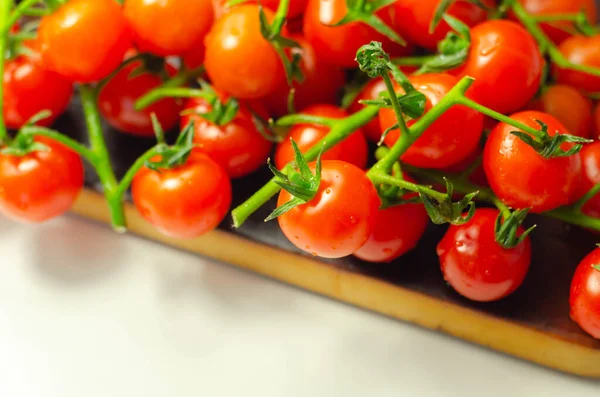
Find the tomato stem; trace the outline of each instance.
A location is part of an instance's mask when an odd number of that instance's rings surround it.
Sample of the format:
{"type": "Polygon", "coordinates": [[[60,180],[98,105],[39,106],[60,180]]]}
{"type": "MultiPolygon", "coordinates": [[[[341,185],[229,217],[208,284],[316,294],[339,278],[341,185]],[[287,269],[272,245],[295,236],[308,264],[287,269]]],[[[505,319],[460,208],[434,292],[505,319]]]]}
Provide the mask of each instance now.
{"type": "Polygon", "coordinates": [[[290,0],[280,0],[279,4],[271,26],[271,35],[274,37],[279,35],[285,23],[289,8],[290,0]]]}
{"type": "Polygon", "coordinates": [[[339,122],[339,119],[335,119],[305,114],[300,113],[298,114],[293,114],[284,116],[277,120],[275,124],[282,127],[287,126],[292,126],[298,124],[314,124],[332,127],[335,123],[339,122]]]}
{"type": "Polygon", "coordinates": [[[96,168],[97,156],[88,148],[86,146],[71,138],[66,136],[59,132],[48,128],[32,125],[34,126],[25,126],[20,131],[21,134],[47,137],[68,147],[80,155],[92,165],[96,168]]]}
{"type": "Polygon", "coordinates": [[[135,162],[127,171],[123,177],[119,182],[113,199],[121,201],[125,193],[131,184],[133,179],[138,171],[145,165],[145,163],[158,153],[160,144],[148,150],[144,154],[137,158],[135,162]]]}
{"type": "MultiPolygon", "coordinates": [[[[187,70],[183,70],[177,73],[175,76],[168,80],[158,87],[150,91],[136,100],[135,105],[134,103],[135,110],[139,111],[164,98],[169,97],[169,93],[179,93],[179,91],[169,91],[169,89],[175,89],[186,84],[187,82],[200,76],[204,73],[204,67],[202,66],[195,69],[187,70]]],[[[184,97],[183,95],[178,97],[184,97]]]]}
{"type": "Polygon", "coordinates": [[[411,56],[395,58],[391,58],[391,62],[397,66],[421,66],[430,61],[436,58],[436,55],[425,55],[421,56],[411,56]]]}
{"type": "Polygon", "coordinates": [[[401,135],[408,135],[411,133],[407,127],[401,107],[399,103],[398,98],[389,74],[386,72],[381,75],[388,91],[391,103],[397,120],[401,135]]]}
{"type": "MultiPolygon", "coordinates": [[[[10,28],[20,20],[27,12],[31,7],[40,2],[40,0],[24,0],[17,5],[8,19],[7,24],[4,28],[6,28],[6,34],[10,29],[10,28]]],[[[3,8],[8,8],[9,12],[12,5],[12,1],[8,0],[4,0],[3,8]]],[[[2,18],[3,22],[6,19],[2,18]]]]}
{"type": "Polygon", "coordinates": [[[425,186],[413,183],[405,180],[399,179],[390,175],[383,173],[379,172],[375,172],[370,174],[370,178],[374,184],[378,185],[382,184],[400,187],[400,188],[418,193],[422,193],[435,199],[439,201],[443,201],[447,198],[446,194],[425,186]]]}
{"type": "Polygon", "coordinates": [[[600,192],[600,184],[596,184],[582,197],[573,205],[573,208],[578,211],[582,211],[581,210],[585,204],[597,194],[600,192]]]}
{"type": "MultiPolygon", "coordinates": [[[[12,25],[10,22],[15,13],[14,11],[12,17],[10,13],[12,5],[12,1],[4,1],[0,7],[0,76],[4,76],[5,56],[9,33],[12,25]]],[[[6,143],[8,136],[6,126],[4,120],[4,112],[0,111],[0,143],[6,143]]],[[[0,110],[2,110],[4,97],[3,88],[0,84],[0,110]]]]}

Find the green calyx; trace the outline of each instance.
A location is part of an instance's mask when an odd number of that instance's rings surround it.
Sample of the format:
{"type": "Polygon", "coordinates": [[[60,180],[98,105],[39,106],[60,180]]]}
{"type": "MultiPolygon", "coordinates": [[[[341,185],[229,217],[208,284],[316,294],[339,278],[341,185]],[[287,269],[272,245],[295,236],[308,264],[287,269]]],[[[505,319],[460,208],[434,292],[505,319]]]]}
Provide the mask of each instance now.
{"type": "Polygon", "coordinates": [[[594,142],[592,140],[572,135],[556,133],[553,137],[548,134],[548,126],[540,120],[534,120],[540,125],[540,129],[535,136],[529,134],[521,131],[512,131],[511,133],[519,138],[525,143],[530,146],[543,157],[547,159],[558,157],[566,157],[578,153],[582,148],[582,144],[594,142]],[[564,143],[576,143],[570,149],[564,150],[560,147],[564,143]]]}
{"type": "Polygon", "coordinates": [[[207,101],[210,106],[210,110],[203,113],[195,109],[188,110],[181,113],[182,115],[193,114],[197,115],[214,124],[220,126],[227,124],[234,120],[238,113],[240,107],[239,102],[236,98],[228,98],[225,102],[221,101],[217,92],[213,89],[211,85],[204,81],[200,81],[201,89],[199,93],[198,93],[200,97],[207,101]]]}
{"type": "Polygon", "coordinates": [[[444,178],[446,185],[446,193],[443,199],[431,198],[426,191],[419,192],[419,195],[429,216],[434,224],[442,224],[449,223],[455,225],[460,225],[469,221],[475,213],[475,204],[473,200],[475,196],[480,192],[477,191],[466,194],[460,201],[456,202],[451,201],[454,190],[452,183],[448,179],[444,178]],[[466,215],[463,215],[466,209],[467,211],[466,215]]]}
{"type": "Polygon", "coordinates": [[[157,139],[156,154],[161,158],[155,161],[151,159],[145,162],[145,166],[150,169],[159,172],[165,169],[171,169],[185,164],[194,147],[193,141],[194,133],[194,122],[188,123],[179,135],[174,145],[170,146],[165,143],[164,136],[164,132],[154,113],[151,114],[154,131],[157,139]]]}
{"type": "Polygon", "coordinates": [[[438,73],[455,68],[463,64],[468,55],[471,44],[471,40],[469,27],[459,20],[446,14],[442,16],[444,20],[454,31],[448,33],[444,40],[438,43],[438,54],[426,61],[415,74],[434,73],[438,73]]]}
{"type": "Polygon", "coordinates": [[[495,241],[503,247],[503,248],[510,249],[514,248],[523,242],[531,232],[535,229],[536,225],[532,226],[526,230],[519,236],[517,237],[518,229],[525,219],[529,211],[529,208],[512,211],[507,217],[501,212],[496,219],[495,228],[495,241]]]}
{"type": "Polygon", "coordinates": [[[299,149],[295,141],[291,138],[291,144],[295,154],[295,159],[293,163],[287,167],[290,170],[286,174],[278,170],[268,160],[268,165],[276,178],[275,183],[291,194],[293,198],[274,210],[265,220],[266,222],[276,218],[298,206],[304,204],[313,199],[319,189],[321,178],[321,153],[319,153],[316,161],[315,174],[312,173],[305,158],[299,149]]]}
{"type": "Polygon", "coordinates": [[[3,148],[0,151],[2,154],[16,156],[23,156],[36,151],[45,151],[49,150],[47,146],[34,140],[34,136],[23,132],[28,128],[32,126],[38,122],[51,116],[53,114],[48,110],[42,110],[30,118],[21,128],[14,139],[3,148]]]}

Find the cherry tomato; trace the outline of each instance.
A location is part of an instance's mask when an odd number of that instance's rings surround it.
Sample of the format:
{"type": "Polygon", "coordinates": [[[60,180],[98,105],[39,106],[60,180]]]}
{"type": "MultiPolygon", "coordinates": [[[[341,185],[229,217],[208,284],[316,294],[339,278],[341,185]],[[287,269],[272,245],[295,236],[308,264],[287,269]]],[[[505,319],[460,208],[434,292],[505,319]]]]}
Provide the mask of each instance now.
{"type": "MultiPolygon", "coordinates": [[[[282,169],[286,165],[294,159],[294,153],[291,144],[290,138],[294,140],[303,154],[329,133],[329,128],[321,125],[307,124],[298,124],[292,127],[287,137],[277,146],[275,154],[275,164],[278,169],[282,169]]],[[[339,160],[350,163],[362,169],[366,167],[367,162],[368,150],[366,141],[361,130],[358,129],[344,140],[322,155],[322,159],[331,160],[339,160]]],[[[339,119],[347,117],[347,113],[343,110],[332,105],[320,104],[305,109],[300,113],[311,115],[339,119]]]]}
{"type": "Polygon", "coordinates": [[[594,129],[593,136],[595,139],[599,139],[600,135],[600,105],[596,104],[593,111],[593,125],[594,129]]]}
{"type": "MultiPolygon", "coordinates": [[[[374,231],[365,244],[353,254],[358,258],[370,262],[389,262],[399,257],[412,250],[417,244],[421,238],[428,224],[429,218],[423,204],[404,204],[390,207],[383,209],[379,209],[377,213],[377,218],[374,231]]],[[[405,179],[413,182],[411,178],[405,176],[405,179]]],[[[415,194],[403,197],[407,199],[415,194]]]]}
{"type": "Polygon", "coordinates": [[[0,154],[0,210],[5,214],[15,219],[30,222],[41,222],[60,215],[69,210],[79,194],[83,186],[83,165],[79,155],[61,144],[44,137],[37,137],[36,141],[45,145],[48,150],[32,152],[23,156],[17,156],[0,154]]]}
{"type": "Polygon", "coordinates": [[[570,296],[570,317],[574,321],[586,332],[596,339],[600,339],[600,271],[596,267],[600,262],[600,249],[596,248],[579,263],[571,283],[570,296]]]}
{"type": "Polygon", "coordinates": [[[185,66],[189,69],[196,69],[200,67],[204,64],[205,50],[204,44],[203,42],[198,45],[192,50],[187,52],[183,55],[183,62],[185,66]]]}
{"type": "MultiPolygon", "coordinates": [[[[432,34],[429,30],[429,28],[435,12],[439,4],[439,0],[398,0],[393,3],[395,14],[394,24],[403,38],[418,45],[431,50],[437,50],[437,43],[443,39],[452,29],[445,21],[441,20],[432,34]]],[[[488,14],[485,10],[466,0],[455,0],[448,9],[446,13],[462,21],[469,26],[473,26],[486,20],[488,14]]],[[[492,1],[483,1],[488,5],[493,5],[492,1]]]]}
{"type": "MultiPolygon", "coordinates": [[[[382,78],[377,78],[368,82],[350,106],[348,111],[354,113],[362,109],[365,106],[359,103],[359,101],[364,100],[371,100],[380,98],[380,93],[385,92],[387,88],[382,78]]],[[[377,142],[381,139],[382,131],[379,120],[377,117],[362,127],[363,130],[367,139],[373,142],[377,142]]]]}
{"type": "Polygon", "coordinates": [[[12,60],[6,61],[3,78],[3,108],[4,122],[8,128],[17,129],[24,125],[31,117],[43,110],[48,110],[52,113],[50,117],[39,121],[37,125],[49,126],[67,109],[72,93],[72,83],[63,77],[45,68],[37,53],[29,56],[22,55],[12,60]]]}
{"type": "Polygon", "coordinates": [[[172,169],[155,171],[145,167],[141,168],[135,176],[132,183],[132,194],[133,202],[141,215],[158,230],[167,235],[180,238],[191,238],[199,236],[214,229],[223,220],[229,209],[231,202],[231,184],[226,172],[223,168],[204,154],[197,152],[191,155],[185,164],[172,169]]]}
{"type": "Polygon", "coordinates": [[[529,109],[544,112],[553,116],[564,125],[571,134],[586,138],[590,138],[592,134],[592,101],[587,98],[574,88],[566,85],[553,85],[544,90],[541,96],[533,100],[528,106],[529,109]]]}
{"type": "MultiPolygon", "coordinates": [[[[445,168],[458,163],[463,160],[473,152],[477,146],[483,130],[483,117],[481,113],[464,106],[458,105],[452,107],[438,118],[408,149],[401,157],[402,161],[415,166],[425,168],[445,168]]],[[[426,107],[426,112],[437,104],[458,81],[456,77],[448,74],[426,74],[408,77],[416,89],[424,94],[427,100],[426,107]]],[[[392,109],[383,109],[378,113],[382,132],[396,123],[396,118],[392,109]]],[[[385,144],[391,147],[398,139],[401,133],[397,130],[393,130],[385,137],[385,144]]],[[[407,121],[408,126],[413,125],[418,119],[407,121]]],[[[403,92],[402,87],[396,86],[396,92],[403,92]]]]}
{"type": "MultiPolygon", "coordinates": [[[[294,82],[295,95],[294,96],[295,109],[303,109],[311,105],[319,103],[335,103],[339,92],[345,83],[345,75],[342,69],[327,65],[318,59],[310,43],[303,36],[292,36],[292,38],[299,43],[301,47],[292,51],[301,54],[301,61],[300,65],[303,73],[304,79],[302,83],[294,82]]],[[[288,113],[288,97],[290,89],[286,81],[282,83],[274,93],[264,99],[265,104],[269,110],[269,113],[274,116],[281,116],[288,113]]]]}
{"type": "MultiPolygon", "coordinates": [[[[205,56],[205,64],[207,73],[214,85],[219,88],[237,98],[244,99],[254,99],[266,96],[276,91],[285,80],[285,74],[282,62],[271,44],[260,34],[259,13],[258,6],[251,4],[245,4],[234,8],[215,23],[205,40],[206,51],[205,56]]],[[[273,14],[268,10],[264,10],[268,20],[273,20],[273,14]]]]}
{"type": "MultiPolygon", "coordinates": [[[[468,222],[462,225],[451,225],[437,247],[437,253],[445,280],[461,295],[471,300],[485,302],[496,301],[509,295],[521,285],[528,271],[531,259],[531,245],[529,237],[516,247],[509,249],[504,248],[495,241],[495,222],[499,213],[496,209],[479,208],[468,222]]],[[[523,229],[519,228],[518,235],[523,234],[523,229]]]]}
{"type": "MultiPolygon", "coordinates": [[[[307,8],[305,12],[303,30],[306,38],[311,43],[318,58],[331,65],[342,67],[357,67],[355,59],[357,50],[363,45],[373,41],[381,42],[385,50],[393,56],[402,56],[410,54],[414,48],[410,45],[403,47],[376,31],[368,25],[362,22],[351,22],[336,27],[330,26],[341,20],[348,12],[346,0],[308,0],[307,8]]],[[[376,12],[379,17],[390,26],[392,19],[393,7],[386,7],[376,12]]]]}
{"type": "Polygon", "coordinates": [[[93,82],[108,76],[121,62],[125,53],[131,46],[131,34],[129,30],[120,5],[115,0],[69,0],[52,14],[42,17],[38,32],[42,55],[45,64],[51,69],[71,80],[83,83],[93,82]]]}
{"type": "MultiPolygon", "coordinates": [[[[189,122],[194,121],[194,142],[198,150],[206,154],[223,167],[231,178],[238,178],[250,174],[261,166],[265,165],[273,144],[264,138],[256,127],[252,119],[252,114],[247,104],[242,102],[234,119],[223,125],[217,125],[196,114],[186,114],[181,119],[181,128],[185,127],[189,122]]],[[[192,98],[185,105],[185,110],[195,110],[199,113],[207,113],[213,108],[204,98],[192,98]]],[[[228,95],[219,92],[219,98],[224,103],[229,99],[228,95]]],[[[260,113],[265,113],[264,108],[260,113]]]]}
{"type": "Polygon", "coordinates": [[[471,29],[472,42],[466,62],[451,72],[460,77],[469,76],[476,79],[469,91],[479,103],[501,113],[508,113],[516,111],[524,107],[535,94],[540,86],[543,66],[543,61],[535,39],[525,29],[515,22],[504,20],[491,20],[480,24],[471,29]]]}
{"type": "Polygon", "coordinates": [[[213,9],[211,0],[169,0],[165,1],[147,0],[126,0],[124,4],[124,14],[133,33],[134,42],[140,51],[149,52],[161,56],[180,55],[193,50],[196,45],[200,43],[211,27],[213,20],[213,9]]]}
{"type": "Polygon", "coordinates": [[[479,161],[479,164],[471,170],[468,179],[471,182],[479,186],[489,186],[484,170],[483,165],[482,159],[483,155],[483,148],[477,146],[475,150],[461,162],[447,168],[443,170],[451,174],[456,174],[464,172],[472,167],[475,161],[479,161]]]}
{"type": "MultiPolygon", "coordinates": [[[[134,62],[121,69],[102,89],[98,98],[98,104],[100,112],[110,125],[119,130],[133,135],[150,137],[154,136],[151,118],[151,113],[155,114],[163,129],[169,130],[176,126],[179,119],[179,113],[181,109],[180,101],[172,98],[163,99],[140,111],[134,109],[135,100],[162,84],[162,80],[158,75],[148,72],[144,72],[131,78],[130,75],[141,66],[141,62],[134,62]]],[[[176,71],[172,66],[167,65],[168,74],[174,75],[176,71]]]]}
{"type": "MultiPolygon", "coordinates": [[[[550,210],[569,203],[576,198],[582,165],[580,154],[564,157],[555,157],[547,160],[511,132],[519,130],[505,123],[499,123],[497,127],[493,129],[488,137],[484,151],[484,169],[492,190],[504,203],[513,208],[531,208],[531,212],[538,213],[550,210]]],[[[568,133],[567,129],[555,118],[547,114],[535,111],[524,111],[509,116],[513,119],[533,128],[539,129],[536,119],[548,125],[548,132],[550,136],[560,133],[568,133]]],[[[562,148],[567,149],[573,144],[564,144],[562,148]]]]}
{"type": "MultiPolygon", "coordinates": [[[[584,145],[580,153],[583,168],[582,171],[582,180],[580,184],[580,189],[578,197],[582,197],[587,191],[600,182],[600,142],[597,141],[592,143],[584,145]]],[[[600,217],[600,195],[596,195],[587,202],[582,209],[585,214],[595,217],[600,217]]]]}
{"type": "MultiPolygon", "coordinates": [[[[600,35],[596,35],[589,37],[577,35],[579,36],[573,36],[563,41],[559,47],[560,51],[567,60],[573,63],[596,68],[600,68],[600,35]]],[[[554,68],[554,73],[558,83],[568,85],[585,92],[596,92],[600,91],[600,77],[591,75],[590,74],[570,69],[562,69],[555,65],[554,68]]]]}
{"type": "MultiPolygon", "coordinates": [[[[323,160],[322,166],[321,180],[319,190],[313,199],[306,203],[298,206],[282,215],[278,219],[282,232],[296,247],[313,255],[328,258],[338,258],[350,255],[363,246],[375,229],[378,208],[380,201],[375,189],[365,172],[353,165],[342,161],[334,160],[323,160]]],[[[278,207],[293,198],[287,191],[281,190],[278,200],[278,207]]],[[[315,163],[308,164],[314,174],[315,163]]]]}
{"type": "MultiPolygon", "coordinates": [[[[581,10],[585,11],[588,21],[593,25],[596,23],[597,17],[595,0],[554,0],[550,1],[544,0],[518,0],[528,13],[534,16],[549,16],[559,14],[579,13],[581,10]]],[[[575,31],[573,23],[565,21],[559,21],[561,22],[543,23],[539,24],[543,30],[553,42],[559,44],[572,35],[567,31],[575,31]]]]}

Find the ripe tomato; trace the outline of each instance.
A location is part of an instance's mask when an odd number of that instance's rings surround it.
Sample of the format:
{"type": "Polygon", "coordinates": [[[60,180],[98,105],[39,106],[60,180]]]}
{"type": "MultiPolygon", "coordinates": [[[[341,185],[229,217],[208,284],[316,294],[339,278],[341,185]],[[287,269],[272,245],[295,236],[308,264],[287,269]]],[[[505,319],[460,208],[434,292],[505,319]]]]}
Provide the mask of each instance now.
{"type": "MultiPolygon", "coordinates": [[[[363,45],[373,41],[378,41],[382,43],[384,49],[393,56],[402,56],[410,54],[414,48],[410,45],[404,47],[392,41],[387,37],[379,33],[363,22],[350,22],[337,27],[327,26],[337,23],[347,14],[348,8],[345,0],[308,0],[307,8],[305,12],[303,30],[306,38],[311,43],[318,58],[331,65],[342,67],[357,67],[355,59],[357,50],[363,45]]],[[[393,7],[385,7],[376,13],[389,26],[392,20],[393,7]]]]}
{"type": "MultiPolygon", "coordinates": [[[[577,13],[582,10],[585,11],[588,20],[592,25],[596,24],[597,17],[595,0],[554,0],[550,1],[544,0],[518,0],[528,13],[534,16],[549,16],[559,14],[577,13]]],[[[564,40],[571,36],[567,30],[574,30],[573,24],[566,21],[560,21],[562,22],[542,23],[540,25],[543,30],[553,42],[559,44],[564,40]]]]}
{"type": "MultiPolygon", "coordinates": [[[[498,300],[511,294],[521,285],[528,271],[531,259],[531,244],[528,236],[522,243],[511,249],[504,248],[495,241],[495,222],[499,213],[496,209],[479,208],[468,222],[462,225],[451,225],[437,247],[437,253],[439,257],[442,272],[446,281],[461,295],[473,301],[489,302],[498,300]]],[[[522,234],[524,230],[519,228],[518,235],[522,234]]]]}
{"type": "Polygon", "coordinates": [[[43,110],[50,110],[52,114],[49,118],[41,120],[36,124],[50,126],[67,108],[72,94],[72,83],[63,77],[45,68],[37,53],[30,56],[20,56],[12,60],[6,61],[3,78],[3,108],[4,122],[8,128],[17,129],[24,125],[31,117],[43,110]]]}
{"type": "MultiPolygon", "coordinates": [[[[387,88],[382,78],[377,78],[369,81],[352,103],[349,108],[350,113],[354,113],[362,109],[365,106],[359,103],[360,100],[368,100],[377,99],[380,97],[380,93],[385,92],[387,88]]],[[[363,130],[367,139],[373,142],[377,142],[381,139],[382,131],[379,120],[380,119],[376,117],[367,124],[362,127],[363,130]]]]}
{"type": "Polygon", "coordinates": [[[592,134],[592,101],[584,96],[573,87],[565,85],[553,85],[544,90],[541,96],[533,100],[527,107],[532,110],[537,110],[551,115],[564,125],[571,134],[586,138],[590,138],[592,134]]]}
{"type": "Polygon", "coordinates": [[[32,152],[24,156],[17,156],[0,154],[0,210],[5,214],[15,219],[30,222],[41,222],[62,214],[71,208],[83,186],[83,165],[79,155],[61,144],[44,137],[37,137],[36,141],[47,146],[48,150],[32,152]]]}
{"type": "MultiPolygon", "coordinates": [[[[431,50],[436,50],[438,42],[442,40],[452,29],[445,21],[441,20],[432,34],[428,31],[435,12],[439,4],[439,0],[398,0],[393,3],[393,7],[395,12],[394,25],[398,30],[401,36],[413,43],[431,50]]],[[[446,13],[462,21],[469,26],[473,26],[486,20],[487,16],[487,12],[480,7],[473,4],[466,0],[455,0],[448,9],[446,13]]],[[[483,1],[489,5],[494,3],[490,1],[483,1]]]]}
{"type": "MultiPolygon", "coordinates": [[[[309,42],[302,36],[295,36],[291,37],[298,42],[301,47],[291,51],[297,51],[301,56],[301,61],[300,65],[305,79],[302,83],[294,82],[295,93],[294,98],[295,109],[303,109],[311,105],[319,103],[335,103],[340,89],[345,83],[345,75],[342,69],[330,66],[323,63],[316,55],[314,50],[309,42]]],[[[290,89],[287,82],[283,82],[274,93],[263,99],[270,114],[274,116],[281,116],[288,113],[288,96],[290,89]]]]}
{"type": "Polygon", "coordinates": [[[585,331],[595,338],[600,340],[600,271],[594,267],[600,264],[600,248],[596,248],[579,263],[571,283],[570,296],[569,302],[570,306],[570,317],[574,321],[585,331]]]}
{"type": "Polygon", "coordinates": [[[480,24],[471,29],[472,42],[466,62],[451,72],[459,77],[469,76],[476,79],[469,91],[479,103],[501,113],[510,113],[518,110],[527,104],[537,91],[541,83],[543,60],[535,40],[525,29],[515,22],[504,20],[491,20],[480,24]]]}
{"type": "MultiPolygon", "coordinates": [[[[273,47],[260,33],[259,14],[258,6],[251,4],[245,4],[234,8],[215,23],[205,40],[205,64],[207,73],[214,85],[219,88],[237,98],[244,99],[254,99],[266,96],[274,92],[285,80],[285,74],[282,62],[273,47]]],[[[273,18],[273,13],[265,9],[266,16],[270,22],[273,18]]]]}
{"type": "MultiPolygon", "coordinates": [[[[181,128],[185,127],[189,122],[194,121],[194,142],[198,150],[206,154],[223,167],[231,178],[238,178],[250,174],[261,166],[265,165],[273,144],[264,138],[257,129],[253,121],[251,112],[247,104],[241,102],[237,114],[233,120],[221,126],[215,124],[196,114],[184,115],[181,119],[181,128]]],[[[200,113],[206,113],[211,110],[211,106],[204,98],[194,98],[188,100],[185,106],[185,110],[193,109],[200,113]]],[[[226,94],[218,93],[220,99],[223,103],[229,98],[226,94]]]]}
{"type": "Polygon", "coordinates": [[[120,64],[126,51],[131,47],[131,35],[119,4],[113,0],[69,0],[52,14],[42,17],[38,32],[43,60],[49,68],[69,79],[76,82],[87,83],[97,81],[107,76],[120,64]]]}
{"type": "MultiPolygon", "coordinates": [[[[155,114],[163,129],[169,130],[175,126],[179,120],[179,113],[181,109],[181,101],[173,98],[165,98],[140,111],[134,109],[135,100],[162,84],[161,78],[157,75],[148,72],[144,72],[132,78],[129,76],[141,66],[141,62],[134,62],[121,69],[102,89],[98,98],[98,104],[100,112],[110,125],[119,130],[133,135],[150,137],[154,136],[151,118],[151,113],[155,114]]],[[[177,71],[172,66],[167,65],[168,74],[174,75],[177,71]]]]}
{"type": "MultiPolygon", "coordinates": [[[[471,154],[477,146],[483,130],[483,117],[481,113],[464,106],[455,105],[443,114],[431,125],[401,157],[402,161],[415,166],[425,168],[445,168],[458,163],[471,154]]],[[[426,107],[426,112],[437,104],[458,81],[457,77],[447,74],[426,74],[409,77],[415,88],[424,94],[427,100],[426,107]]],[[[392,109],[383,109],[378,113],[382,132],[396,123],[396,118],[392,109]]],[[[385,144],[390,147],[397,141],[400,135],[399,130],[393,130],[385,137],[385,144]]],[[[408,126],[412,125],[419,119],[407,121],[408,126]]],[[[402,87],[396,86],[396,92],[403,92],[402,87]]]]}
{"type": "MultiPolygon", "coordinates": [[[[600,142],[597,141],[592,143],[584,145],[580,153],[583,168],[582,171],[582,180],[580,184],[580,189],[578,197],[582,197],[587,191],[600,182],[600,142]]],[[[587,202],[582,209],[585,214],[595,217],[600,217],[600,195],[596,195],[587,202]]]]}
{"type": "Polygon", "coordinates": [[[205,54],[205,48],[203,42],[198,45],[192,50],[185,53],[182,57],[183,62],[186,68],[190,69],[195,69],[200,67],[204,64],[205,54]]]}
{"type": "Polygon", "coordinates": [[[185,238],[193,238],[212,230],[220,223],[228,212],[231,201],[231,183],[224,169],[205,154],[197,152],[191,155],[185,164],[175,168],[158,172],[145,167],[141,168],[135,176],[132,183],[132,194],[133,202],[141,215],[161,232],[172,237],[185,238]]]}
{"type": "MultiPolygon", "coordinates": [[[[473,164],[476,161],[483,155],[483,148],[477,146],[475,150],[461,162],[449,167],[445,168],[444,171],[450,174],[456,174],[461,173],[469,169],[473,164]]],[[[474,184],[480,186],[489,186],[483,167],[483,162],[479,162],[481,163],[473,169],[469,175],[468,180],[474,184]]]]}
{"type": "Polygon", "coordinates": [[[593,136],[595,139],[599,139],[600,135],[600,104],[596,104],[593,111],[593,136]]]}
{"type": "MultiPolygon", "coordinates": [[[[538,154],[533,148],[511,133],[517,129],[505,123],[500,123],[491,132],[487,140],[484,151],[484,169],[492,190],[504,203],[513,208],[531,208],[532,213],[541,213],[570,203],[576,198],[582,165],[580,154],[564,157],[558,157],[547,159],[538,154]]],[[[547,124],[549,136],[553,136],[557,133],[568,133],[567,129],[553,117],[547,114],[535,111],[524,111],[509,116],[513,119],[533,128],[540,128],[535,119],[539,120],[547,124]]],[[[564,144],[562,148],[567,149],[573,144],[564,144]]]]}
{"type": "MultiPolygon", "coordinates": [[[[313,255],[328,258],[338,258],[350,255],[363,246],[375,229],[378,208],[380,201],[375,189],[365,172],[351,164],[336,160],[324,160],[322,164],[321,183],[318,191],[314,198],[308,202],[292,209],[278,218],[279,224],[283,233],[296,247],[313,255]]],[[[278,207],[293,198],[287,191],[281,190],[278,200],[278,207]]],[[[315,163],[308,164],[314,174],[315,168],[315,163]]]]}
{"type": "MultiPolygon", "coordinates": [[[[365,244],[357,251],[353,255],[360,259],[371,262],[389,262],[403,255],[413,249],[417,244],[425,231],[428,224],[429,218],[423,204],[404,204],[377,210],[377,218],[374,231],[365,244]]],[[[413,182],[411,178],[405,176],[405,179],[413,182]]],[[[407,199],[414,195],[414,194],[403,197],[407,199]]]]}
{"type": "MultiPolygon", "coordinates": [[[[579,35],[573,36],[563,41],[559,47],[559,49],[566,59],[573,63],[598,68],[600,68],[600,35],[588,37],[579,35]]],[[[586,92],[596,92],[600,91],[600,77],[594,76],[583,72],[575,71],[571,69],[564,69],[554,66],[554,73],[558,83],[570,85],[577,89],[586,92]]]]}
{"type": "Polygon", "coordinates": [[[139,50],[143,52],[150,52],[159,56],[180,55],[193,50],[196,45],[200,43],[211,27],[213,20],[213,9],[211,0],[169,0],[165,1],[147,0],[125,0],[123,12],[132,31],[134,41],[139,50]]]}
{"type": "MultiPolygon", "coordinates": [[[[326,136],[330,129],[322,125],[306,124],[298,124],[292,127],[287,137],[277,146],[275,154],[275,164],[278,169],[282,169],[286,165],[294,159],[294,152],[291,143],[290,138],[294,140],[303,154],[307,151],[325,136],[326,136]]],[[[325,153],[323,153],[322,158],[328,160],[340,160],[354,165],[359,168],[364,169],[367,163],[368,149],[366,141],[360,129],[358,129],[348,137],[325,153]]],[[[304,110],[300,113],[311,115],[339,119],[347,117],[347,113],[343,110],[333,105],[320,104],[314,105],[304,110]]]]}

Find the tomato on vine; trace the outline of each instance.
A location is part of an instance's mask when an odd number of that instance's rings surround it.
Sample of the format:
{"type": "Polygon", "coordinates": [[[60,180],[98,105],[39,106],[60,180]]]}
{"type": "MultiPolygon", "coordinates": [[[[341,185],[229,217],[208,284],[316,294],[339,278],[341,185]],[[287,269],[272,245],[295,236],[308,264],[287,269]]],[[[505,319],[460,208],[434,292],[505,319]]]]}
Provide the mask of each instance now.
{"type": "Polygon", "coordinates": [[[120,6],[115,0],[69,0],[52,13],[41,18],[38,31],[41,53],[45,64],[51,69],[68,79],[82,83],[88,83],[100,80],[110,74],[121,62],[125,53],[131,46],[131,35],[120,6]]]}
{"type": "Polygon", "coordinates": [[[595,139],[599,139],[600,135],[600,105],[596,104],[593,111],[593,136],[595,139]]]}
{"type": "Polygon", "coordinates": [[[78,154],[58,142],[42,137],[37,137],[34,142],[44,145],[44,150],[35,150],[23,155],[19,155],[0,153],[0,210],[7,215],[15,219],[30,222],[41,222],[60,215],[70,209],[78,196],[83,186],[83,164],[78,154]]]}
{"type": "MultiPolygon", "coordinates": [[[[402,161],[415,166],[425,168],[445,168],[461,162],[474,151],[478,144],[483,130],[483,115],[475,110],[462,105],[454,105],[437,119],[406,151],[401,157],[402,161]]],[[[458,81],[456,77],[443,73],[441,74],[427,74],[410,76],[409,79],[416,89],[426,96],[426,112],[438,103],[458,81]]],[[[381,132],[397,123],[395,114],[392,109],[384,108],[379,113],[381,132]]],[[[389,132],[385,139],[385,144],[390,148],[399,138],[401,133],[397,129],[389,132]]],[[[407,122],[407,127],[413,125],[418,119],[414,119],[407,122]]],[[[397,85],[396,92],[403,93],[403,89],[397,85]]]]}
{"type": "MultiPolygon", "coordinates": [[[[287,137],[277,146],[275,154],[275,165],[278,169],[282,169],[290,162],[294,159],[294,151],[290,139],[293,139],[297,144],[301,152],[304,153],[328,134],[330,128],[321,125],[311,124],[297,124],[291,128],[287,137]]],[[[362,130],[358,129],[352,134],[322,155],[323,160],[340,160],[354,165],[363,170],[367,165],[368,149],[362,130]]],[[[300,112],[303,114],[337,119],[341,119],[349,115],[343,110],[333,105],[321,104],[317,104],[309,107],[300,112]]]]}
{"type": "MultiPolygon", "coordinates": [[[[567,60],[575,64],[596,68],[600,68],[600,34],[589,37],[580,35],[570,37],[561,43],[559,50],[567,60]]],[[[562,68],[554,64],[554,74],[558,83],[572,86],[577,89],[585,92],[594,93],[600,91],[600,77],[592,75],[588,73],[567,68],[562,68]]]]}
{"type": "MultiPolygon", "coordinates": [[[[595,142],[584,145],[580,152],[582,164],[582,180],[579,189],[579,197],[583,197],[590,189],[600,182],[600,142],[595,142]]],[[[600,218],[600,195],[597,194],[586,202],[582,209],[584,213],[591,216],[600,218]]]]}
{"type": "MultiPolygon", "coordinates": [[[[471,300],[485,302],[495,301],[504,298],[512,293],[522,284],[529,268],[531,257],[531,244],[528,236],[521,242],[513,248],[504,248],[495,239],[495,225],[499,213],[496,209],[481,208],[476,210],[474,215],[469,221],[461,225],[451,225],[437,247],[441,269],[445,279],[453,289],[463,296],[471,300]]],[[[523,227],[518,227],[517,236],[524,234],[523,227]]]]}
{"type": "MultiPolygon", "coordinates": [[[[382,78],[377,78],[369,81],[356,97],[348,109],[351,113],[355,113],[364,107],[359,101],[364,100],[370,100],[379,99],[381,93],[386,91],[386,85],[382,78]]],[[[362,128],[368,140],[376,143],[380,141],[382,133],[379,118],[374,118],[369,123],[365,124],[362,128]]]]}
{"type": "Polygon", "coordinates": [[[572,279],[570,293],[570,317],[574,321],[586,332],[596,339],[600,339],[600,249],[597,248],[586,256],[579,264],[572,279]]]}

